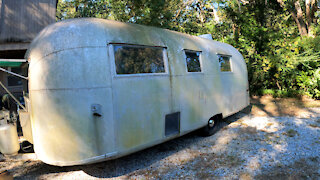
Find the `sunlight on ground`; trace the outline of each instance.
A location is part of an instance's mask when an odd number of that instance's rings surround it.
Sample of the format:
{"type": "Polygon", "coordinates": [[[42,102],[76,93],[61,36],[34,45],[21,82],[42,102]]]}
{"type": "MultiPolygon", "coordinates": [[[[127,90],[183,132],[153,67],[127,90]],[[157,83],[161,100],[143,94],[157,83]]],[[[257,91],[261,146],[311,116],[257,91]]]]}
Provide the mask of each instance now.
{"type": "Polygon", "coordinates": [[[251,102],[252,108],[251,114],[257,116],[290,116],[303,117],[307,118],[311,115],[312,111],[310,108],[312,109],[313,108],[320,107],[320,100],[315,100],[305,97],[301,97],[300,99],[296,98],[274,98],[271,96],[267,95],[262,97],[254,96],[251,98],[251,102]]]}

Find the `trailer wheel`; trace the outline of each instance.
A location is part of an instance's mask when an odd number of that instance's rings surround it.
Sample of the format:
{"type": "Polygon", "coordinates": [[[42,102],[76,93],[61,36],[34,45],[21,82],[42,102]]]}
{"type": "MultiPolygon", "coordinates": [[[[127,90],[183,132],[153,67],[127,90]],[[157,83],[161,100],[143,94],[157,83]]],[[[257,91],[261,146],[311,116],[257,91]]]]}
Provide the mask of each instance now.
{"type": "Polygon", "coordinates": [[[20,143],[20,149],[22,153],[33,153],[34,152],[33,145],[32,143],[31,145],[31,143],[27,141],[22,141],[24,142],[20,143]]]}
{"type": "Polygon", "coordinates": [[[202,133],[200,133],[204,136],[210,136],[217,132],[221,127],[222,123],[222,115],[220,114],[218,115],[216,115],[212,117],[208,120],[208,124],[204,127],[201,130],[202,133]]]}

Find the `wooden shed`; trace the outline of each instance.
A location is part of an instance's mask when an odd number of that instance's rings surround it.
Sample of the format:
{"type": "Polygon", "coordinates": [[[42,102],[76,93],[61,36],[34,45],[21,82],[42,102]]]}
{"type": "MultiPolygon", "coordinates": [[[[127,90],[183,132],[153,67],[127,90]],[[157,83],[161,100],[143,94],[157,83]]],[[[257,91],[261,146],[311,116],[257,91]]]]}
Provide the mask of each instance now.
{"type": "MultiPolygon", "coordinates": [[[[25,53],[34,37],[45,27],[55,21],[57,0],[9,0],[0,0],[0,67],[1,67],[19,74],[27,73],[26,68],[26,64],[24,58],[25,53]]],[[[19,79],[4,72],[0,71],[0,81],[12,92],[17,95],[21,94],[23,89],[23,84],[28,84],[23,82],[23,80],[19,79]]],[[[1,88],[0,93],[1,94],[5,93],[1,88]]]]}

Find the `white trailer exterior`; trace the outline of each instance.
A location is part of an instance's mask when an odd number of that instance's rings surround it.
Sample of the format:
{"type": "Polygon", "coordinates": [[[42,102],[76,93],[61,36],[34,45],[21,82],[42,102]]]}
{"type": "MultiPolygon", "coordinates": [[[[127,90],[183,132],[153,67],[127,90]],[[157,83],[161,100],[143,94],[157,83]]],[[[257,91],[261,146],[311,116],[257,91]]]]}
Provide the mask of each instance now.
{"type": "MultiPolygon", "coordinates": [[[[166,141],[207,125],[209,119],[217,114],[221,114],[226,117],[239,111],[249,105],[248,82],[246,64],[241,54],[232,46],[220,42],[163,29],[94,18],[85,18],[62,21],[51,25],[44,29],[33,41],[26,57],[30,63],[29,68],[29,79],[30,115],[35,152],[40,160],[52,165],[65,166],[92,163],[109,159],[113,159],[166,141]],[[159,72],[153,73],[119,74],[115,55],[119,49],[132,49],[154,48],[150,52],[163,52],[157,56],[163,61],[159,72]],[[186,61],[186,52],[196,53],[199,59],[201,72],[188,72],[188,65],[186,61]],[[230,58],[231,71],[220,72],[219,59],[220,55],[230,58]],[[173,123],[173,132],[169,132],[171,119],[173,123]]],[[[150,67],[159,66],[151,63],[150,67]]]]}

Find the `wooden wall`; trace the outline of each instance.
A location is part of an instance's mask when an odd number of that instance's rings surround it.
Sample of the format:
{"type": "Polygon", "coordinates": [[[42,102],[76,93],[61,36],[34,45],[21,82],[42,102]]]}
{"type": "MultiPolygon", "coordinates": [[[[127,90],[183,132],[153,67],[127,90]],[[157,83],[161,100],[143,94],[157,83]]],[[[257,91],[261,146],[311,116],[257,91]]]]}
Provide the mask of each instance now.
{"type": "MultiPolygon", "coordinates": [[[[0,45],[6,44],[11,47],[13,43],[29,44],[32,40],[43,28],[52,23],[55,22],[57,0],[0,0],[0,45]]],[[[2,49],[2,50],[17,49],[13,47],[11,48],[2,49]]],[[[0,49],[1,50],[1,45],[0,49]]]]}

